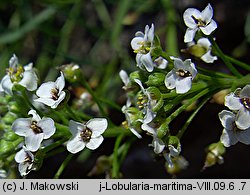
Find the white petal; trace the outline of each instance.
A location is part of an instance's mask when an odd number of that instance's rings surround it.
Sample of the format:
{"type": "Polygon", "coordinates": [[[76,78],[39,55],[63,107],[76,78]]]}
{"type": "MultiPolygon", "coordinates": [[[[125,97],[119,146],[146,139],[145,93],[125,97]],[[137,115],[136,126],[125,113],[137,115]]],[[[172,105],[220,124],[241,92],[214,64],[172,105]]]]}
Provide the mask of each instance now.
{"type": "Polygon", "coordinates": [[[249,99],[250,95],[250,85],[247,85],[241,90],[240,95],[240,96],[244,97],[248,97],[249,99]]]}
{"type": "Polygon", "coordinates": [[[17,56],[14,54],[13,55],[10,59],[9,62],[9,67],[12,68],[16,68],[16,67],[18,64],[19,63],[18,60],[17,56]]]}
{"type": "Polygon", "coordinates": [[[185,43],[192,42],[198,29],[199,28],[190,29],[192,28],[187,28],[187,29],[184,36],[184,41],[185,43]]]}
{"type": "Polygon", "coordinates": [[[51,90],[56,88],[56,86],[55,82],[48,82],[44,83],[40,86],[36,92],[36,95],[39,97],[47,98],[51,98],[51,90]]]}
{"type": "Polygon", "coordinates": [[[249,145],[250,143],[250,128],[247,129],[243,131],[236,132],[236,135],[239,141],[245,144],[249,145]]]}
{"type": "Polygon", "coordinates": [[[102,136],[98,136],[100,137],[91,138],[89,142],[87,144],[86,142],[86,147],[92,150],[94,150],[100,146],[104,139],[102,136]]]}
{"type": "Polygon", "coordinates": [[[152,143],[152,144],[154,148],[154,152],[157,154],[158,154],[160,153],[164,150],[165,146],[164,142],[160,139],[156,137],[154,137],[152,143]]]}
{"type": "Polygon", "coordinates": [[[218,115],[222,125],[227,131],[233,131],[233,124],[235,120],[235,116],[236,118],[235,114],[227,110],[222,110],[224,111],[221,111],[218,115]]]}
{"type": "Polygon", "coordinates": [[[168,164],[168,167],[171,168],[174,166],[172,161],[171,156],[168,152],[165,156],[164,154],[164,156],[168,164]]]}
{"type": "Polygon", "coordinates": [[[119,73],[119,75],[121,79],[125,86],[127,86],[129,82],[130,81],[127,73],[125,72],[127,71],[121,70],[119,73]]]}
{"type": "Polygon", "coordinates": [[[142,82],[138,79],[134,79],[134,80],[140,87],[144,94],[146,93],[145,90],[145,89],[142,84],[142,82]]]}
{"type": "Polygon", "coordinates": [[[179,155],[181,151],[180,152],[180,147],[179,149],[175,148],[173,145],[168,145],[168,148],[170,152],[170,155],[175,157],[179,155]]]}
{"type": "Polygon", "coordinates": [[[144,38],[142,37],[136,37],[132,39],[131,42],[131,46],[133,50],[137,50],[140,49],[141,46],[144,41],[144,38]]]}
{"type": "Polygon", "coordinates": [[[23,75],[23,77],[21,81],[18,83],[23,86],[29,91],[33,91],[37,89],[37,86],[38,78],[35,73],[34,71],[25,71],[23,75]]]}
{"type": "Polygon", "coordinates": [[[54,121],[50,118],[45,118],[45,117],[37,123],[37,126],[41,128],[43,132],[44,136],[44,139],[48,139],[50,137],[55,133],[56,129],[54,123],[54,121]]]}
{"type": "Polygon", "coordinates": [[[50,108],[54,108],[52,109],[56,108],[57,108],[57,107],[64,99],[66,95],[67,94],[63,91],[61,91],[59,95],[59,97],[55,102],[54,100],[54,104],[50,106],[52,107],[50,108]]]}
{"type": "Polygon", "coordinates": [[[137,138],[141,139],[143,137],[133,128],[131,127],[129,128],[130,130],[137,138]]]}
{"type": "MultiPolygon", "coordinates": [[[[196,22],[195,21],[192,17],[195,17],[197,19],[201,19],[202,15],[201,17],[201,12],[198,10],[194,8],[189,8],[186,10],[185,11],[183,15],[184,22],[186,25],[188,27],[192,29],[196,28],[197,26],[196,22]]],[[[190,42],[189,40],[188,42],[190,42]]]]}
{"type": "Polygon", "coordinates": [[[28,136],[33,135],[33,132],[31,128],[30,127],[31,123],[31,119],[27,118],[20,118],[16,119],[12,125],[12,129],[17,135],[22,136],[28,136]]]}
{"type": "Polygon", "coordinates": [[[12,92],[12,90],[13,84],[9,76],[7,75],[5,75],[2,80],[1,83],[2,88],[5,92],[6,93],[10,95],[14,94],[12,92]]]}
{"type": "Polygon", "coordinates": [[[154,37],[154,24],[151,24],[151,28],[149,30],[147,34],[147,41],[149,41],[149,42],[153,43],[154,37]]]}
{"type": "Polygon", "coordinates": [[[79,132],[83,130],[85,128],[83,124],[72,120],[70,120],[69,123],[69,129],[71,133],[73,136],[74,138],[78,133],[79,135],[79,132]]]}
{"type": "Polygon", "coordinates": [[[152,72],[154,68],[153,63],[151,56],[151,54],[149,53],[145,54],[147,55],[142,55],[140,59],[142,64],[143,64],[148,72],[152,72]]]}
{"type": "Polygon", "coordinates": [[[32,164],[25,162],[26,163],[21,163],[18,165],[18,169],[20,173],[21,176],[26,176],[31,170],[32,164]]]}
{"type": "Polygon", "coordinates": [[[33,69],[33,63],[30,63],[26,65],[25,64],[24,69],[25,71],[29,71],[33,69]]]}
{"type": "Polygon", "coordinates": [[[24,162],[25,158],[26,158],[27,154],[24,149],[21,149],[20,151],[16,153],[15,157],[15,161],[18,163],[20,163],[24,162]]]}
{"type": "Polygon", "coordinates": [[[236,137],[234,132],[232,131],[227,131],[224,129],[223,131],[220,139],[221,143],[224,143],[222,144],[226,147],[232,146],[230,145],[235,145],[238,141],[237,137],[236,137]]]}
{"type": "Polygon", "coordinates": [[[201,31],[206,35],[210,35],[217,27],[217,23],[213,20],[211,20],[211,21],[208,25],[204,27],[200,27],[201,31]]]}
{"type": "Polygon", "coordinates": [[[55,104],[55,101],[53,99],[45,97],[46,98],[41,97],[43,98],[34,99],[34,101],[39,102],[51,107],[55,104]]]}
{"type": "Polygon", "coordinates": [[[38,122],[39,121],[41,120],[40,116],[38,115],[36,111],[32,109],[32,111],[31,109],[28,113],[28,115],[32,115],[32,119],[38,122]]]}
{"type": "Polygon", "coordinates": [[[162,57],[161,56],[159,57],[158,58],[154,60],[154,64],[157,68],[161,69],[165,69],[167,67],[168,63],[168,61],[162,57]]]}
{"type": "Polygon", "coordinates": [[[89,120],[86,124],[87,128],[89,128],[92,132],[92,136],[90,137],[97,137],[99,136],[107,129],[108,125],[107,119],[103,118],[96,118],[89,120]]]}
{"type": "Polygon", "coordinates": [[[136,37],[140,37],[144,38],[144,33],[140,31],[137,31],[135,34],[136,37]]]}
{"type": "Polygon", "coordinates": [[[25,142],[27,149],[33,152],[34,152],[38,150],[40,146],[44,136],[43,133],[38,133],[40,134],[36,134],[26,137],[25,138],[25,142]]]}
{"type": "Polygon", "coordinates": [[[176,87],[176,83],[177,77],[173,70],[172,70],[166,75],[165,80],[165,84],[168,89],[174,89],[176,87]]]}
{"type": "Polygon", "coordinates": [[[156,129],[153,128],[146,123],[143,123],[141,126],[142,130],[147,131],[149,133],[153,135],[156,135],[156,129]]]}
{"type": "Polygon", "coordinates": [[[197,44],[207,49],[207,50],[211,48],[211,44],[209,40],[206,38],[200,38],[197,42],[197,44]]]}
{"type": "Polygon", "coordinates": [[[182,94],[187,92],[191,89],[192,83],[192,77],[187,77],[185,78],[177,79],[176,84],[175,82],[176,86],[176,93],[178,94],[182,94]]]}
{"type": "Polygon", "coordinates": [[[225,106],[226,106],[231,110],[238,110],[242,108],[243,106],[241,103],[239,98],[234,95],[234,93],[230,93],[229,95],[225,96],[225,106]]]}
{"type": "Polygon", "coordinates": [[[248,109],[243,108],[239,110],[236,117],[236,122],[235,122],[238,128],[242,130],[244,130],[250,128],[250,111],[246,110],[248,109]]]}
{"type": "Polygon", "coordinates": [[[65,81],[64,76],[62,72],[59,73],[61,74],[60,77],[59,76],[55,82],[56,87],[59,91],[59,93],[62,91],[65,86],[65,81]]]}
{"type": "Polygon", "coordinates": [[[143,122],[144,123],[148,124],[149,123],[156,117],[156,112],[155,114],[149,106],[146,108],[146,113],[144,117],[143,122]]]}
{"type": "Polygon", "coordinates": [[[80,139],[80,135],[74,137],[68,141],[66,146],[68,151],[74,154],[84,149],[86,145],[87,144],[80,139]]]}
{"type": "Polygon", "coordinates": [[[202,56],[201,57],[202,60],[207,63],[212,63],[219,58],[216,57],[218,56],[213,56],[211,55],[211,51],[210,50],[207,52],[202,56]]]}
{"type": "Polygon", "coordinates": [[[206,22],[207,23],[212,19],[213,15],[213,10],[210,4],[208,4],[206,8],[201,12],[202,18],[202,20],[206,22]]]}

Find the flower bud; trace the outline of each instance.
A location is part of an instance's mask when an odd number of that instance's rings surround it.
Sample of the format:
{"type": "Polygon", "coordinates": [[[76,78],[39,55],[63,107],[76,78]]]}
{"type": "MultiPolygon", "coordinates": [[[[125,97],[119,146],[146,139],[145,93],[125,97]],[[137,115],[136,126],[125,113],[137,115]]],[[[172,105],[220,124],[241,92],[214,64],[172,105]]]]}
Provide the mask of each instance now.
{"type": "Polygon", "coordinates": [[[72,64],[66,64],[59,67],[59,68],[64,74],[65,78],[68,82],[73,83],[79,80],[81,74],[81,70],[79,66],[79,65],[71,63],[72,64]]]}
{"type": "Polygon", "coordinates": [[[161,97],[161,93],[159,89],[155,87],[149,87],[148,89],[147,87],[147,92],[151,93],[150,94],[150,97],[154,100],[159,100],[161,97]]]}
{"type": "Polygon", "coordinates": [[[20,113],[20,110],[18,106],[17,102],[9,102],[9,111],[17,114],[20,113]]]}
{"type": "Polygon", "coordinates": [[[164,82],[165,78],[165,74],[161,73],[157,73],[159,72],[151,74],[150,74],[148,78],[148,81],[145,83],[149,86],[158,86],[165,85],[164,82]]]}
{"type": "Polygon", "coordinates": [[[225,153],[225,149],[224,145],[220,142],[216,143],[213,143],[208,146],[206,159],[203,169],[208,168],[206,167],[210,167],[216,164],[216,163],[221,164],[224,162],[222,155],[225,153]]]}
{"type": "Polygon", "coordinates": [[[3,139],[1,139],[0,142],[0,156],[4,155],[14,150],[13,143],[9,141],[7,141],[3,139]]]}
{"type": "Polygon", "coordinates": [[[11,130],[6,132],[5,131],[3,138],[4,139],[7,141],[14,141],[20,137],[11,130]]]}
{"type": "Polygon", "coordinates": [[[169,128],[167,123],[166,122],[164,123],[158,128],[157,135],[159,138],[163,138],[166,134],[167,136],[168,131],[169,133],[169,128]]]}
{"type": "Polygon", "coordinates": [[[187,160],[182,156],[178,156],[172,159],[173,166],[169,166],[169,165],[166,161],[165,166],[166,170],[169,174],[174,175],[175,175],[179,173],[183,170],[186,169],[189,164],[187,160]]]}
{"type": "Polygon", "coordinates": [[[207,51],[207,49],[201,46],[202,45],[195,44],[186,49],[182,50],[182,52],[188,53],[194,56],[199,58],[204,55],[207,51]]]}
{"type": "Polygon", "coordinates": [[[134,81],[135,79],[139,79],[143,84],[146,80],[146,78],[144,74],[140,71],[133,71],[135,72],[131,72],[129,75],[129,77],[130,81],[134,81]]]}
{"type": "Polygon", "coordinates": [[[12,124],[14,120],[16,120],[17,117],[16,114],[12,113],[13,112],[9,112],[5,114],[5,115],[2,119],[2,120],[5,124],[10,125],[12,124]]]}

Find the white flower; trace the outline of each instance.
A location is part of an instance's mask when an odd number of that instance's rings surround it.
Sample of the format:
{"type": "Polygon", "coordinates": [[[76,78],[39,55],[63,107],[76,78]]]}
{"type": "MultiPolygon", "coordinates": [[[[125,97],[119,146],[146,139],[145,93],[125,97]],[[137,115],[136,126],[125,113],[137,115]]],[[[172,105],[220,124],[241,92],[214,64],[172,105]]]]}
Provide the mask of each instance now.
{"type": "Polygon", "coordinates": [[[140,31],[136,32],[135,36],[136,37],[131,40],[131,46],[134,50],[136,54],[137,53],[145,54],[149,52],[150,52],[150,48],[153,46],[154,34],[154,24],[152,24],[150,29],[148,25],[145,26],[145,30],[144,33],[140,31]]]}
{"type": "Polygon", "coordinates": [[[246,129],[250,128],[250,85],[246,85],[242,90],[239,88],[233,93],[231,93],[225,97],[225,106],[234,111],[238,111],[237,115],[236,116],[236,122],[235,122],[238,128],[243,130],[246,129]]]}
{"type": "Polygon", "coordinates": [[[33,69],[33,64],[31,63],[23,67],[18,63],[18,59],[15,54],[14,54],[9,61],[9,67],[7,70],[7,75],[5,75],[1,81],[0,86],[0,92],[4,92],[3,91],[7,94],[12,95],[12,89],[14,85],[14,84],[18,84],[24,87],[29,91],[33,91],[37,89],[37,86],[38,78],[36,74],[33,69]]]}
{"type": "Polygon", "coordinates": [[[33,163],[34,165],[34,156],[24,145],[23,147],[20,151],[16,153],[15,158],[15,160],[18,164],[19,162],[18,169],[19,171],[21,176],[25,176],[32,170],[34,170],[33,163]]]}
{"type": "Polygon", "coordinates": [[[149,146],[153,146],[154,148],[154,152],[157,154],[161,153],[161,151],[162,153],[165,147],[165,143],[159,138],[158,139],[157,133],[157,129],[151,126],[155,126],[151,123],[151,125],[144,123],[141,125],[141,128],[145,131],[146,131],[153,136],[152,144],[149,146]]]}
{"type": "MultiPolygon", "coordinates": [[[[194,55],[197,57],[198,57],[202,60],[207,63],[212,63],[219,58],[216,57],[218,56],[215,56],[211,55],[212,47],[211,43],[210,43],[209,39],[205,38],[200,38],[197,42],[197,44],[196,44],[193,42],[188,43],[189,49],[190,47],[192,51],[192,48],[195,48],[197,48],[198,52],[193,54],[194,55]]],[[[195,53],[195,49],[194,50],[195,53]]]]}
{"type": "Polygon", "coordinates": [[[20,118],[16,119],[12,125],[12,128],[15,133],[20,136],[24,136],[25,138],[25,144],[28,150],[32,151],[33,152],[38,150],[43,139],[47,139],[51,137],[55,132],[56,128],[55,129],[54,121],[50,118],[43,117],[42,120],[40,117],[36,112],[35,110],[30,110],[28,114],[33,116],[30,118],[20,118]]]}
{"type": "MultiPolygon", "coordinates": [[[[129,86],[130,80],[128,74],[127,75],[126,71],[122,70],[119,72],[119,75],[121,79],[124,84],[123,89],[125,90],[129,90],[129,86]]],[[[131,100],[129,96],[127,96],[126,107],[130,107],[131,103],[131,100]]]]}
{"type": "Polygon", "coordinates": [[[154,60],[154,66],[160,69],[165,69],[167,67],[168,63],[168,61],[162,57],[161,56],[157,58],[154,60]]]}
{"type": "Polygon", "coordinates": [[[4,179],[7,178],[8,174],[7,174],[6,170],[2,169],[0,169],[0,179],[4,179]]]}
{"type": "Polygon", "coordinates": [[[193,41],[194,38],[197,31],[200,30],[206,35],[210,35],[217,27],[217,26],[216,22],[212,19],[213,15],[213,10],[210,4],[208,4],[206,8],[201,12],[198,10],[194,8],[189,8],[184,12],[183,17],[185,23],[188,28],[187,29],[184,37],[184,41],[185,43],[193,41]]]}
{"type": "Polygon", "coordinates": [[[72,153],[76,153],[82,150],[86,147],[92,150],[94,150],[100,146],[104,139],[102,135],[101,135],[107,128],[108,124],[106,119],[104,118],[95,118],[88,121],[88,122],[84,124],[71,120],[70,120],[69,124],[69,128],[73,136],[68,142],[67,145],[67,150],[72,153]]]}
{"type": "Polygon", "coordinates": [[[150,29],[148,25],[146,25],[144,33],[140,31],[136,32],[135,36],[137,36],[131,40],[131,46],[133,49],[136,54],[137,52],[136,58],[137,66],[142,69],[145,70],[145,68],[148,72],[152,72],[154,68],[154,64],[152,60],[150,52],[153,46],[154,36],[154,25],[152,24],[150,29]]]}
{"type": "Polygon", "coordinates": [[[220,140],[223,144],[226,147],[230,147],[228,146],[234,145],[238,142],[240,142],[248,145],[249,143],[250,145],[250,128],[244,130],[238,129],[235,123],[236,115],[230,111],[224,110],[223,111],[219,113],[219,118],[221,122],[223,127],[224,127],[220,140]]]}
{"type": "Polygon", "coordinates": [[[60,75],[55,82],[50,81],[50,82],[43,83],[38,89],[36,92],[36,95],[40,98],[33,100],[39,102],[40,102],[52,108],[57,108],[58,105],[62,102],[66,95],[66,94],[63,90],[63,89],[65,85],[65,81],[63,73],[61,71],[61,75],[60,75]]]}
{"type": "Polygon", "coordinates": [[[169,152],[167,152],[164,156],[167,162],[169,167],[172,168],[174,165],[172,159],[172,157],[176,157],[179,156],[179,155],[181,151],[181,147],[179,144],[177,148],[176,148],[172,145],[168,145],[168,148],[169,152]]]}
{"type": "Polygon", "coordinates": [[[139,108],[141,108],[144,115],[144,118],[142,122],[147,124],[151,122],[156,116],[156,113],[152,110],[154,105],[156,104],[156,100],[154,100],[152,99],[150,94],[143,86],[140,80],[138,79],[134,79],[134,80],[140,87],[143,94],[138,97],[139,108]]]}
{"type": "Polygon", "coordinates": [[[130,109],[128,109],[129,107],[125,105],[122,107],[122,111],[125,115],[125,119],[126,117],[127,124],[126,124],[130,130],[137,138],[141,139],[142,137],[133,126],[132,124],[133,122],[133,117],[136,118],[135,114],[134,113],[130,113],[130,109]]]}
{"type": "Polygon", "coordinates": [[[192,81],[196,75],[197,73],[194,63],[192,63],[190,59],[188,59],[183,62],[181,59],[177,58],[172,58],[174,61],[174,68],[166,75],[165,80],[165,84],[168,89],[172,89],[176,88],[176,93],[181,94],[185,93],[190,90],[192,85],[192,81]]]}

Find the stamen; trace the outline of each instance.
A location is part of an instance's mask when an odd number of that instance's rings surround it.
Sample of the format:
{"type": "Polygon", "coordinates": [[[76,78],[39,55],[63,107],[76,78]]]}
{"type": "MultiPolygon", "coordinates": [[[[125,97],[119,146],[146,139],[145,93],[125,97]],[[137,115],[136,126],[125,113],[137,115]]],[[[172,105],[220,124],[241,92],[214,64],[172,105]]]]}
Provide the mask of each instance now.
{"type": "Polygon", "coordinates": [[[80,132],[80,138],[85,142],[89,142],[91,138],[92,132],[90,129],[87,128],[83,130],[80,132]]]}
{"type": "Polygon", "coordinates": [[[188,77],[192,76],[190,72],[186,70],[180,69],[177,71],[176,70],[176,74],[181,77],[185,77],[183,78],[188,77]]]}
{"type": "Polygon", "coordinates": [[[243,97],[245,98],[241,98],[240,101],[244,106],[247,110],[250,110],[250,98],[249,98],[243,97]]]}
{"type": "Polygon", "coordinates": [[[37,127],[37,122],[36,121],[32,121],[30,128],[32,129],[35,134],[43,133],[43,131],[38,125],[37,127]]]}
{"type": "Polygon", "coordinates": [[[191,16],[193,20],[194,20],[198,27],[202,27],[206,26],[206,23],[200,19],[195,18],[193,15],[191,16]]]}
{"type": "Polygon", "coordinates": [[[59,90],[56,88],[52,88],[51,91],[51,98],[56,101],[57,99],[58,101],[59,95],[58,97],[59,90]]]}

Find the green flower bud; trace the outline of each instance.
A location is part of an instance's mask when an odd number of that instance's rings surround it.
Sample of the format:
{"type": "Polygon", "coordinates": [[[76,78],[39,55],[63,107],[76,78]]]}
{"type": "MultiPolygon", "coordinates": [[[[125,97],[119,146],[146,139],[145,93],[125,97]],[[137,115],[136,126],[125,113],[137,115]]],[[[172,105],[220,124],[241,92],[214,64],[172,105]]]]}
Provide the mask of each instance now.
{"type": "Polygon", "coordinates": [[[218,164],[222,164],[224,161],[222,156],[225,152],[225,148],[223,144],[220,142],[216,143],[213,143],[208,146],[207,150],[207,154],[203,169],[208,168],[206,167],[210,167],[218,163],[218,164]]]}
{"type": "Polygon", "coordinates": [[[148,81],[145,83],[149,86],[159,86],[164,85],[165,76],[166,76],[165,74],[161,73],[152,73],[154,74],[150,74],[148,78],[148,81]]]}
{"type": "Polygon", "coordinates": [[[168,131],[169,133],[169,128],[168,123],[164,122],[166,123],[164,123],[158,128],[157,135],[159,138],[163,138],[166,134],[167,136],[168,131]]]}
{"type": "Polygon", "coordinates": [[[200,45],[196,44],[197,45],[193,45],[188,48],[184,50],[182,50],[182,51],[190,54],[194,56],[199,58],[204,55],[207,51],[208,50],[200,45]]]}
{"type": "Polygon", "coordinates": [[[150,97],[154,100],[159,100],[161,97],[161,93],[158,88],[154,87],[149,87],[148,89],[147,87],[147,92],[151,93],[150,94],[150,97]]]}
{"type": "Polygon", "coordinates": [[[17,102],[10,102],[9,105],[9,111],[17,114],[20,113],[20,109],[19,108],[17,102]]]}
{"type": "Polygon", "coordinates": [[[16,134],[11,130],[12,131],[8,131],[4,133],[3,139],[5,139],[7,141],[14,141],[18,139],[20,137],[16,134]]]}
{"type": "Polygon", "coordinates": [[[146,80],[146,78],[142,71],[133,71],[135,72],[131,72],[129,75],[129,79],[132,81],[134,81],[134,79],[139,79],[143,84],[146,80]]]}
{"type": "Polygon", "coordinates": [[[5,115],[2,119],[2,120],[5,124],[10,125],[14,122],[14,119],[15,121],[17,117],[16,114],[12,113],[13,112],[9,112],[6,114],[5,115]]]}
{"type": "Polygon", "coordinates": [[[79,65],[71,63],[72,64],[68,64],[60,66],[59,68],[64,74],[66,80],[71,83],[77,82],[79,79],[81,74],[81,70],[79,66],[79,65]]]}
{"type": "Polygon", "coordinates": [[[88,176],[94,176],[104,174],[108,172],[110,172],[112,165],[112,159],[109,157],[104,155],[99,157],[98,158],[95,165],[92,169],[88,174],[88,176]]]}
{"type": "Polygon", "coordinates": [[[4,155],[12,151],[14,151],[15,147],[13,147],[13,142],[4,140],[5,139],[1,139],[0,142],[0,156],[4,155]]]}
{"type": "Polygon", "coordinates": [[[169,136],[168,139],[168,145],[171,145],[178,149],[179,147],[180,149],[181,144],[180,146],[180,141],[178,137],[176,136],[169,136]]]}

